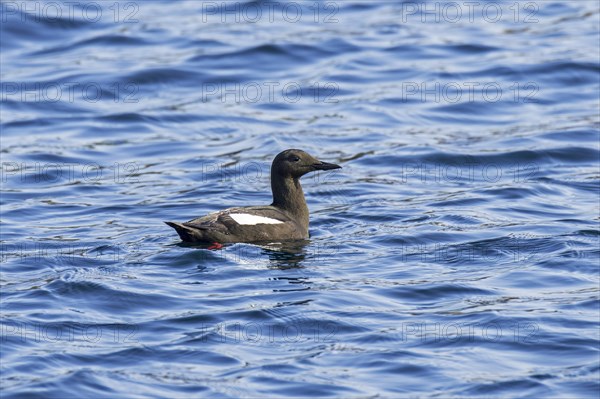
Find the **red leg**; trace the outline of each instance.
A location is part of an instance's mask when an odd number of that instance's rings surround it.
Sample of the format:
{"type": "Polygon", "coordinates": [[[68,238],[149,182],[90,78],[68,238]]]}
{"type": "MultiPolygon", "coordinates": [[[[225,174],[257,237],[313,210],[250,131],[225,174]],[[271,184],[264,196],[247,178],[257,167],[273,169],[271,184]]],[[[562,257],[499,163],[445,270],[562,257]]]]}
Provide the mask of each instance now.
{"type": "Polygon", "coordinates": [[[212,245],[207,248],[207,249],[211,250],[215,250],[223,248],[223,245],[217,242],[214,242],[212,245]]]}

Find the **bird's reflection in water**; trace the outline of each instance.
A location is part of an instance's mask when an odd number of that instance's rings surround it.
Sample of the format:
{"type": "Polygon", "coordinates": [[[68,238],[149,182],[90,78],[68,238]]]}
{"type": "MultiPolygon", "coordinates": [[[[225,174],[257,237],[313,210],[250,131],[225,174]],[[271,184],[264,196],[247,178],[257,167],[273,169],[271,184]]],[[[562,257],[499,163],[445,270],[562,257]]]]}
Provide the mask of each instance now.
{"type": "MultiPolygon", "coordinates": [[[[305,267],[311,260],[310,247],[311,242],[308,240],[297,240],[283,242],[264,244],[260,246],[263,254],[268,256],[269,260],[269,269],[281,270],[300,269],[305,267]]],[[[290,292],[307,291],[311,289],[311,282],[308,277],[302,277],[287,275],[283,275],[278,277],[271,277],[272,280],[284,281],[291,285],[289,288],[279,288],[273,289],[273,292],[290,292]]],[[[308,299],[279,302],[275,307],[282,307],[294,305],[305,305],[313,300],[308,299]]]]}
{"type": "MultiPolygon", "coordinates": [[[[182,243],[178,245],[202,250],[196,252],[195,257],[200,256],[210,264],[219,261],[235,265],[263,265],[272,270],[284,270],[301,269],[318,263],[336,252],[335,249],[321,243],[309,240],[292,240],[292,241],[231,244],[227,244],[218,249],[210,248],[210,245],[182,243]]],[[[280,291],[301,291],[310,289],[310,281],[305,277],[299,277],[288,274],[280,277],[269,276],[274,280],[284,280],[297,286],[291,289],[285,289],[280,291]]],[[[207,264],[202,263],[206,268],[207,264]]]]}
{"type": "Polygon", "coordinates": [[[204,250],[196,254],[201,256],[206,260],[215,260],[221,258],[226,258],[230,261],[242,263],[251,263],[269,260],[267,267],[274,269],[288,269],[304,267],[304,263],[310,258],[310,252],[307,247],[312,243],[308,240],[296,240],[284,242],[272,242],[245,244],[228,244],[216,249],[210,244],[194,244],[182,242],[177,244],[179,246],[204,250]]]}
{"type": "Polygon", "coordinates": [[[268,268],[277,269],[283,270],[303,267],[309,253],[308,248],[311,242],[308,240],[293,240],[295,241],[278,242],[258,245],[262,250],[263,255],[267,255],[270,262],[268,268]]]}

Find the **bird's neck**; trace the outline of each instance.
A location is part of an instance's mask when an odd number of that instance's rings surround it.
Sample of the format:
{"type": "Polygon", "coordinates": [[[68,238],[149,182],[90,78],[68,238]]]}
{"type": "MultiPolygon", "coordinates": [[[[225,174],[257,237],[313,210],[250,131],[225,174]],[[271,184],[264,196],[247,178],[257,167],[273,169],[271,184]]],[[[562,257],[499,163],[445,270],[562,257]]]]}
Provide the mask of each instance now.
{"type": "Polygon", "coordinates": [[[271,178],[271,182],[273,197],[273,205],[283,209],[294,217],[295,220],[299,221],[304,229],[308,232],[309,216],[309,212],[300,182],[298,178],[285,177],[272,173],[271,178]]]}

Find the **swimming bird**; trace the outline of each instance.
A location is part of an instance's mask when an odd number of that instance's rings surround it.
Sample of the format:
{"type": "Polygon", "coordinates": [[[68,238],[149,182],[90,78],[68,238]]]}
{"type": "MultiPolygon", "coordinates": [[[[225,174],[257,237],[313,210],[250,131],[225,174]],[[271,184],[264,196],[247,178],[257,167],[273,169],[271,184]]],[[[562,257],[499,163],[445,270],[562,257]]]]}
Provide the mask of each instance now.
{"type": "Polygon", "coordinates": [[[277,154],[271,166],[271,186],[273,198],[272,204],[263,206],[254,206],[230,208],[185,222],[164,222],[176,230],[182,240],[187,242],[215,244],[219,248],[222,243],[271,241],[301,239],[309,238],[309,212],[299,178],[306,174],[318,170],[328,170],[342,168],[338,165],[320,161],[304,151],[297,149],[289,149],[277,154]]]}

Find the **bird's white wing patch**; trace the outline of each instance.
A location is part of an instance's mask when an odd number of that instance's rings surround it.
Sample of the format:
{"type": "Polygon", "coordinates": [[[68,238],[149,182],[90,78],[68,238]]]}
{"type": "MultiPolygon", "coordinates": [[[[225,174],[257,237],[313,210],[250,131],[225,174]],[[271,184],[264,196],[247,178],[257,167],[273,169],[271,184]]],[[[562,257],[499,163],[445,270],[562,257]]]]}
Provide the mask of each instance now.
{"type": "Polygon", "coordinates": [[[240,225],[246,225],[269,224],[279,224],[283,223],[282,221],[275,219],[265,217],[256,215],[246,214],[229,214],[230,217],[240,225]]]}

